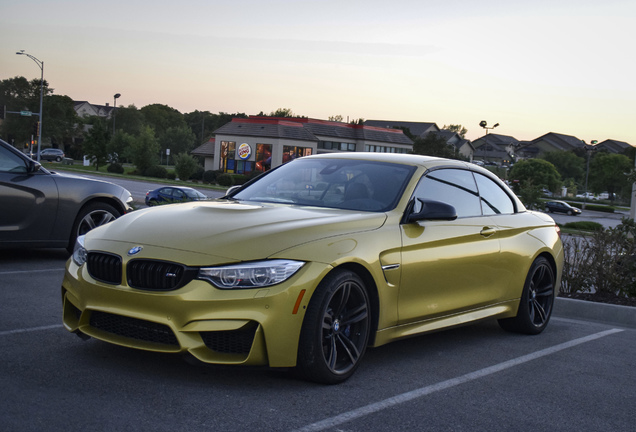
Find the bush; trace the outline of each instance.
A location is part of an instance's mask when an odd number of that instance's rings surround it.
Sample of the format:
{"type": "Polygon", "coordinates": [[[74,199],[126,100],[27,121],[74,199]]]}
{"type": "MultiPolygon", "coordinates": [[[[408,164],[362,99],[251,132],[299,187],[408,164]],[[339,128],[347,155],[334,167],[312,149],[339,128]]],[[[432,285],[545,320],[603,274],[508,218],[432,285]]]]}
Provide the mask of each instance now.
{"type": "Polygon", "coordinates": [[[247,176],[238,174],[233,176],[234,185],[241,185],[247,182],[248,178],[247,176]]]}
{"type": "Polygon", "coordinates": [[[563,236],[565,259],[561,289],[565,293],[593,293],[626,297],[636,295],[636,278],[635,274],[636,246],[636,225],[633,219],[624,219],[621,224],[616,227],[597,231],[591,236],[563,236]]]}
{"type": "Polygon", "coordinates": [[[176,175],[173,171],[167,173],[167,179],[172,180],[176,180],[176,175]]]}
{"type": "Polygon", "coordinates": [[[179,153],[175,158],[175,170],[179,178],[184,181],[187,181],[191,176],[197,170],[198,166],[197,162],[194,157],[186,153],[179,153]]]}
{"type": "Polygon", "coordinates": [[[193,180],[200,181],[203,179],[203,175],[205,171],[203,167],[199,166],[197,166],[197,170],[190,176],[190,180],[193,180]]]}
{"type": "Polygon", "coordinates": [[[107,171],[111,173],[123,174],[125,170],[124,171],[124,167],[121,164],[117,163],[112,163],[107,167],[107,171]]]}
{"type": "Polygon", "coordinates": [[[143,175],[147,177],[152,177],[164,179],[167,178],[167,169],[162,166],[156,165],[148,168],[143,172],[143,175]]]}
{"type": "Polygon", "coordinates": [[[602,224],[596,222],[588,221],[582,221],[578,222],[570,222],[565,224],[564,227],[569,229],[585,231],[592,231],[592,232],[604,229],[602,224]]]}
{"type": "Polygon", "coordinates": [[[234,177],[229,174],[224,173],[217,176],[217,183],[222,186],[229,187],[234,185],[234,177]]]}
{"type": "Polygon", "coordinates": [[[203,174],[202,179],[204,183],[215,183],[219,174],[218,171],[210,170],[203,172],[203,174]]]}

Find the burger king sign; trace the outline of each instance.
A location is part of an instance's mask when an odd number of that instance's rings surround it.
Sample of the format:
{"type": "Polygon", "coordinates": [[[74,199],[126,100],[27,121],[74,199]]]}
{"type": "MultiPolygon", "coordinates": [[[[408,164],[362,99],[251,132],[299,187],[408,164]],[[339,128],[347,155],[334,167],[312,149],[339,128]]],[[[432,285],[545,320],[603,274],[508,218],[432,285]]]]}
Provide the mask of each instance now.
{"type": "Polygon", "coordinates": [[[249,158],[251,155],[252,151],[250,146],[246,143],[241,143],[238,149],[238,155],[241,160],[245,160],[249,158]]]}

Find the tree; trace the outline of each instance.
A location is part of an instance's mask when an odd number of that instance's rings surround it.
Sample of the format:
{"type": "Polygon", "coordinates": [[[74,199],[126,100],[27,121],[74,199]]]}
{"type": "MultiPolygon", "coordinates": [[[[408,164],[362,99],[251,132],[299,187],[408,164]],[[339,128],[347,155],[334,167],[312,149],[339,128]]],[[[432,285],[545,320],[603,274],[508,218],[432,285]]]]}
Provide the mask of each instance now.
{"type": "Polygon", "coordinates": [[[157,138],[159,138],[170,128],[187,126],[183,115],[177,110],[166,105],[160,104],[151,104],[143,107],[140,111],[144,115],[145,123],[153,128],[157,138]]]}
{"type": "Polygon", "coordinates": [[[456,133],[462,137],[464,139],[467,132],[467,129],[461,125],[457,125],[451,124],[449,125],[444,125],[442,129],[449,130],[456,133]]]}
{"type": "Polygon", "coordinates": [[[145,118],[141,111],[133,104],[132,104],[127,107],[120,107],[116,108],[115,117],[115,124],[117,132],[121,131],[134,136],[139,135],[145,123],[145,118]]]}
{"type": "Polygon", "coordinates": [[[151,167],[158,165],[158,155],[160,151],[160,147],[155,137],[153,129],[149,126],[144,126],[141,131],[140,135],[136,137],[133,141],[128,154],[132,162],[136,167],[138,172],[142,174],[151,167]]]}
{"type": "Polygon", "coordinates": [[[175,170],[178,178],[182,180],[187,180],[197,171],[198,164],[194,157],[186,153],[179,153],[175,158],[175,170]]]}
{"type": "Polygon", "coordinates": [[[98,117],[94,117],[92,127],[89,131],[83,143],[84,154],[91,159],[97,170],[99,170],[99,166],[104,165],[108,159],[108,144],[110,140],[110,136],[109,129],[106,124],[106,120],[98,117]]]}
{"type": "Polygon", "coordinates": [[[168,128],[162,136],[158,138],[162,154],[165,154],[166,149],[170,149],[172,154],[187,153],[193,150],[196,142],[196,136],[188,126],[184,124],[184,126],[168,128]]]}
{"type": "Polygon", "coordinates": [[[561,177],[555,166],[551,163],[542,159],[529,159],[517,162],[510,171],[509,177],[514,183],[516,191],[520,191],[523,188],[529,187],[541,189],[546,188],[552,191],[556,191],[561,186],[561,177]]]}
{"type": "Polygon", "coordinates": [[[608,191],[610,199],[614,200],[614,194],[623,194],[631,192],[632,183],[629,180],[629,175],[632,171],[633,167],[632,161],[627,156],[619,154],[599,153],[591,160],[589,176],[591,189],[597,193],[608,191]]]}
{"type": "Polygon", "coordinates": [[[343,116],[341,115],[337,115],[328,117],[329,122],[330,121],[341,122],[343,121],[343,116]]]}
{"type": "MultiPolygon", "coordinates": [[[[39,112],[39,105],[41,84],[40,79],[34,79],[29,81],[24,77],[16,77],[0,81],[0,106],[6,106],[7,111],[24,111],[39,112]]],[[[38,118],[34,116],[29,117],[12,114],[8,114],[6,118],[0,126],[0,136],[10,143],[14,142],[18,147],[22,147],[25,143],[29,142],[33,131],[33,125],[37,122],[38,118]]],[[[54,91],[48,87],[48,83],[45,79],[44,84],[44,104],[46,104],[46,97],[54,91]]],[[[44,120],[43,137],[46,136],[48,128],[48,115],[45,107],[44,120]]]]}
{"type": "Polygon", "coordinates": [[[76,134],[76,125],[81,122],[74,108],[74,102],[69,96],[51,95],[44,98],[43,109],[45,115],[45,119],[43,131],[50,139],[52,146],[56,148],[62,143],[65,138],[73,138],[76,134]]]}
{"type": "Polygon", "coordinates": [[[566,181],[570,179],[579,184],[581,184],[584,180],[586,168],[586,160],[578,156],[574,153],[570,151],[555,151],[546,153],[541,158],[553,164],[561,176],[564,181],[566,181]]]}
{"type": "Polygon", "coordinates": [[[413,153],[423,155],[450,158],[455,158],[454,150],[443,138],[435,133],[428,133],[424,138],[420,137],[416,137],[414,140],[413,149],[413,153]]]}
{"type": "Polygon", "coordinates": [[[134,136],[120,130],[117,130],[115,134],[111,139],[108,145],[108,152],[110,159],[110,163],[121,163],[121,161],[126,159],[130,159],[130,149],[132,148],[135,138],[134,136]]]}
{"type": "Polygon", "coordinates": [[[269,116],[274,117],[287,117],[291,118],[292,117],[296,117],[293,112],[290,108],[278,108],[278,109],[270,113],[269,116]]]}

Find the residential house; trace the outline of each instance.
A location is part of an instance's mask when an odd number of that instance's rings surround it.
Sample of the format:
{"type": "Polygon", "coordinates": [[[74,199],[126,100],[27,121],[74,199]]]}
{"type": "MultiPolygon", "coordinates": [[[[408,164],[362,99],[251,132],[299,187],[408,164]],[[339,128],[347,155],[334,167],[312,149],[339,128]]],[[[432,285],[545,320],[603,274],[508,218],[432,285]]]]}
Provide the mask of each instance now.
{"type": "Polygon", "coordinates": [[[608,139],[604,141],[597,144],[596,147],[599,150],[604,150],[610,153],[624,154],[630,149],[635,148],[630,144],[625,142],[614,140],[608,139]]]}
{"type": "Polygon", "coordinates": [[[499,134],[491,133],[477,139],[472,142],[474,149],[474,160],[483,161],[487,163],[491,162],[500,165],[507,165],[512,163],[514,154],[511,150],[517,147],[519,142],[515,137],[499,134]]]}

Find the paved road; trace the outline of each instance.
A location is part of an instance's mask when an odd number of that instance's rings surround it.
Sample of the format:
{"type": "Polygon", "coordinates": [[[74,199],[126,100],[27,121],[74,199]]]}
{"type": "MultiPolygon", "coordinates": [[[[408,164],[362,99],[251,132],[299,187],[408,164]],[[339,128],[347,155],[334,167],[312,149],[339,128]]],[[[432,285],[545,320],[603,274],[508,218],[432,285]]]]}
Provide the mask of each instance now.
{"type": "Polygon", "coordinates": [[[559,224],[564,224],[569,222],[590,221],[597,222],[606,227],[615,227],[620,224],[622,219],[630,216],[628,214],[618,213],[611,213],[583,210],[580,216],[571,216],[560,213],[549,213],[552,218],[559,224]]]}
{"type": "Polygon", "coordinates": [[[505,333],[492,321],[401,341],[369,351],[356,375],[341,386],[321,386],[298,380],[286,371],[255,368],[226,367],[186,364],[178,356],[133,350],[93,340],[82,341],[62,328],[60,289],[66,255],[65,251],[0,251],[0,386],[2,390],[0,421],[2,431],[65,431],[84,430],[113,431],[358,431],[633,431],[636,420],[633,404],[636,399],[636,330],[555,317],[544,334],[532,337],[505,333]]]}
{"type": "MultiPolygon", "coordinates": [[[[113,177],[97,174],[93,175],[89,174],[79,173],[75,171],[66,171],[70,174],[99,180],[108,181],[119,185],[129,190],[137,206],[145,206],[145,197],[147,192],[166,185],[168,184],[155,181],[147,181],[127,179],[117,177],[113,177]]],[[[224,191],[205,187],[201,185],[193,184],[191,186],[210,198],[217,198],[224,195],[224,191]]],[[[63,170],[57,170],[61,172],[63,170]]]]}

